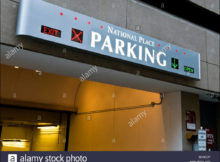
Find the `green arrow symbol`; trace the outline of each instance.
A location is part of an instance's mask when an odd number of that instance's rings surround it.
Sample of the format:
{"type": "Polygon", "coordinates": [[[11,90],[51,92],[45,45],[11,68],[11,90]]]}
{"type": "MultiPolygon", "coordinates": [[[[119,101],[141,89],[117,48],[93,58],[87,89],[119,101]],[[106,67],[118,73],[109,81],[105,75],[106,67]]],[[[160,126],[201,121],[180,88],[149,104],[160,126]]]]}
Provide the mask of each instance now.
{"type": "Polygon", "coordinates": [[[172,65],[175,69],[178,65],[173,63],[172,65]]]}
{"type": "Polygon", "coordinates": [[[174,59],[174,63],[172,63],[172,67],[176,69],[176,67],[179,65],[177,64],[176,63],[176,59],[174,59]]]}

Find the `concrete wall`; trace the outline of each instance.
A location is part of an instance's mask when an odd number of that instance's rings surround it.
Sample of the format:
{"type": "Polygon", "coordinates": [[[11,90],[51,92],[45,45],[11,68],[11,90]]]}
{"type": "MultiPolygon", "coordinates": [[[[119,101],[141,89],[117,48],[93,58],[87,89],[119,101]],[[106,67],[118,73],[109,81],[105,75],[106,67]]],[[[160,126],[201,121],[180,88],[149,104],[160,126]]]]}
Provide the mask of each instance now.
{"type": "Polygon", "coordinates": [[[218,14],[220,14],[220,6],[219,2],[220,2],[219,0],[189,0],[196,4],[200,6],[209,10],[218,14]]]}
{"type": "Polygon", "coordinates": [[[27,49],[47,54],[65,58],[96,65],[130,73],[135,74],[137,70],[140,71],[140,75],[153,78],[167,81],[198,88],[208,90],[215,92],[219,92],[220,87],[219,82],[219,35],[203,28],[201,28],[189,22],[185,21],[144,4],[134,0],[79,0],[47,0],[47,1],[61,6],[105,21],[134,31],[154,37],[161,40],[176,44],[178,45],[201,53],[201,81],[196,81],[162,73],[145,68],[117,60],[107,59],[97,55],[95,60],[93,55],[78,53],[72,48],[57,45],[50,43],[44,43],[38,40],[27,38],[16,37],[15,35],[17,16],[17,12],[19,0],[14,1],[10,0],[1,0],[1,43],[14,46],[21,42],[24,44],[24,48],[27,49]]]}
{"type": "Polygon", "coordinates": [[[181,103],[182,103],[181,98],[181,92],[174,92],[170,93],[166,93],[163,102],[162,108],[163,114],[164,130],[165,130],[167,135],[166,139],[167,143],[167,149],[169,150],[182,151],[183,145],[182,141],[183,135],[182,130],[184,129],[182,126],[182,119],[181,112],[182,114],[181,107],[182,106],[181,103]]]}
{"type": "Polygon", "coordinates": [[[186,21],[182,20],[178,18],[157,10],[146,5],[138,3],[135,3],[135,1],[128,1],[128,29],[135,30],[135,26],[139,25],[141,30],[139,32],[174,44],[199,52],[201,55],[201,81],[197,81],[193,82],[193,81],[182,80],[179,78],[175,78],[175,82],[181,83],[183,84],[187,82],[187,84],[192,86],[199,87],[203,89],[208,89],[214,91],[219,91],[219,85],[217,81],[219,81],[219,35],[194,25],[186,21]]]}

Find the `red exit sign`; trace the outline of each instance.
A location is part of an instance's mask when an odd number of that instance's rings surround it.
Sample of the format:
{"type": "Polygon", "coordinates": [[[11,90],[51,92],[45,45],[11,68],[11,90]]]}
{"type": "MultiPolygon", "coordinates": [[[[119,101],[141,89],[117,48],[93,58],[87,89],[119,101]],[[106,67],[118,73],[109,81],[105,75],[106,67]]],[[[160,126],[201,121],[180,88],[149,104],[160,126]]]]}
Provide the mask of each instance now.
{"type": "Polygon", "coordinates": [[[48,34],[46,35],[51,35],[57,37],[61,37],[61,31],[57,29],[52,28],[45,26],[42,25],[41,28],[41,33],[48,34]]]}

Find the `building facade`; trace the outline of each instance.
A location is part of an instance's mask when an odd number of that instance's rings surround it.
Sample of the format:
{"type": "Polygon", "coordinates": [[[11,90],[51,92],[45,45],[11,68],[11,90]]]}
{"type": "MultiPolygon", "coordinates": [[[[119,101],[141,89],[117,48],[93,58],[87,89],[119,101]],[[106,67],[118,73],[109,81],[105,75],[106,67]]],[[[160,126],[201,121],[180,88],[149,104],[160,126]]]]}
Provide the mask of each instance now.
{"type": "MultiPolygon", "coordinates": [[[[209,141],[207,148],[213,150],[220,150],[220,101],[219,96],[220,88],[219,33],[164,11],[166,4],[161,4],[161,8],[157,8],[144,1],[132,0],[52,0],[44,0],[50,4],[76,12],[120,27],[144,35],[200,53],[200,80],[163,71],[127,61],[68,46],[27,36],[16,35],[20,0],[1,0],[1,106],[0,110],[1,138],[1,150],[65,151],[162,151],[189,151],[196,150],[197,133],[200,128],[209,129],[207,133],[209,141]]],[[[210,2],[193,0],[192,3],[200,6],[215,14],[219,15],[219,0],[211,0],[210,2]]],[[[65,17],[65,12],[58,10],[53,19],[59,20],[60,16],[65,17]]],[[[80,21],[77,17],[73,17],[73,22],[80,21]]],[[[33,17],[32,23],[37,22],[38,18],[33,17]]],[[[39,6],[39,13],[43,12],[39,6]]],[[[182,52],[183,56],[188,54],[182,52]]]]}

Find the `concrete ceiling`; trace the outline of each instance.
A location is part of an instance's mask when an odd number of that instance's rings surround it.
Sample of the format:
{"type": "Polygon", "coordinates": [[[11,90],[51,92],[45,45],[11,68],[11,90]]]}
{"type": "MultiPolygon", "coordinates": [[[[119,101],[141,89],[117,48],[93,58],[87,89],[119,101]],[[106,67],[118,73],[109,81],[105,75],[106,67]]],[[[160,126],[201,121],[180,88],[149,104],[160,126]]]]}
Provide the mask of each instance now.
{"type": "MultiPolygon", "coordinates": [[[[4,64],[13,66],[17,66],[25,68],[34,70],[38,70],[42,72],[46,72],[70,77],[79,78],[89,70],[93,65],[91,65],[74,61],[56,57],[43,54],[26,50],[20,50],[8,59],[4,56],[8,51],[12,49],[12,47],[4,45],[0,45],[1,47],[1,64],[4,64]]],[[[126,87],[161,93],[164,92],[183,91],[198,94],[201,100],[205,100],[215,102],[217,102],[217,99],[213,99],[211,96],[215,95],[220,96],[216,93],[211,93],[207,91],[180,85],[163,81],[157,80],[150,78],[143,77],[139,75],[135,75],[101,67],[97,67],[98,71],[89,77],[88,80],[90,80],[105,83],[114,84],[114,85],[126,87]]]]}

